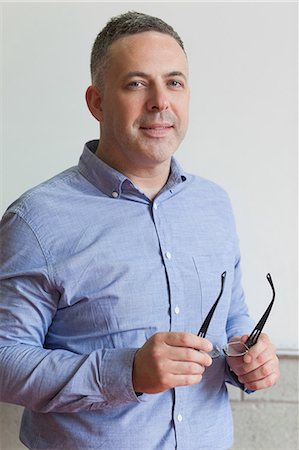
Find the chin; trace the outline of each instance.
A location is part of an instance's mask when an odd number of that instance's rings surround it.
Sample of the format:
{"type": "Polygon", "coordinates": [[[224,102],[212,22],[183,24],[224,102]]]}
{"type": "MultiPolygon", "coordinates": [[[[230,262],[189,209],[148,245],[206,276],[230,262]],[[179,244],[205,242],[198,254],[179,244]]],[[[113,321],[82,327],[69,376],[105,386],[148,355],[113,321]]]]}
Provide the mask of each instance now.
{"type": "Polygon", "coordinates": [[[178,148],[178,144],[174,145],[174,144],[163,145],[159,145],[155,144],[157,145],[148,145],[150,146],[144,148],[144,152],[143,152],[147,157],[152,158],[157,160],[157,161],[170,159],[177,149],[178,148]]]}

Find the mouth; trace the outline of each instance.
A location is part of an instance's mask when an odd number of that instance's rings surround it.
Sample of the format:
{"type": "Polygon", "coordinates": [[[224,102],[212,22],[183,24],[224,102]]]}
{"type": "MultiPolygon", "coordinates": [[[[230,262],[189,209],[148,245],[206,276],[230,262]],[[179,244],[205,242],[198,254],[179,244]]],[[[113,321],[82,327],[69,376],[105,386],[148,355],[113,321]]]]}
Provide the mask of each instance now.
{"type": "Polygon", "coordinates": [[[174,128],[172,124],[171,124],[165,123],[167,124],[150,124],[145,126],[141,126],[140,129],[147,135],[151,137],[163,137],[165,136],[174,128]]]}

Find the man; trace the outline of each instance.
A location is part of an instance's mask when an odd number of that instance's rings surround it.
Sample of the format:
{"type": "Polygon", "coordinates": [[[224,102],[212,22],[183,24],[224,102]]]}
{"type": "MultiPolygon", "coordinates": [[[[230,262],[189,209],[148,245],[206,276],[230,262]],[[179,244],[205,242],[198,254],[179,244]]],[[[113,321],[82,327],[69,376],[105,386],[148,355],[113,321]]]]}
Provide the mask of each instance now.
{"type": "Polygon", "coordinates": [[[230,340],[242,338],[252,329],[240,282],[240,268],[238,244],[229,200],[221,188],[206,180],[184,173],[173,156],[187,130],[189,101],[188,64],[182,41],[172,28],[159,19],[137,13],[128,13],[111,20],[96,38],[91,57],[92,86],[87,89],[86,98],[89,109],[100,124],[100,140],[87,143],[78,166],[70,169],[26,193],[8,209],[1,222],[2,255],[1,272],[1,400],[25,406],[21,429],[21,440],[29,449],[106,449],[171,450],[228,449],[232,444],[232,420],[225,383],[229,382],[248,392],[272,386],[280,375],[274,347],[264,334],[244,357],[227,358],[223,355],[212,359],[209,353],[214,345],[222,347],[230,340]],[[225,270],[226,276],[223,294],[212,319],[206,339],[195,335],[219,293],[221,275],[225,270]]]}

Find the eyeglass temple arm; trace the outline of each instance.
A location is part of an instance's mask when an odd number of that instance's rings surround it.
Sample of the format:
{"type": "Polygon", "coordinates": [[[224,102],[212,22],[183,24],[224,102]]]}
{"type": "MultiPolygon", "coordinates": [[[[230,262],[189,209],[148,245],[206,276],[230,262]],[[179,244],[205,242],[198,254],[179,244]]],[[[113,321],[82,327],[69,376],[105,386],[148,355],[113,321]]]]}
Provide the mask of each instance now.
{"type": "Polygon", "coordinates": [[[260,335],[269,315],[273,305],[275,297],[275,291],[272,279],[270,274],[268,273],[266,277],[272,289],[273,296],[271,301],[268,307],[260,320],[252,332],[247,340],[246,339],[245,345],[249,348],[256,344],[257,341],[260,335]]]}
{"type": "Polygon", "coordinates": [[[220,292],[216,300],[205,319],[197,335],[197,336],[201,337],[205,337],[211,320],[218,303],[221,297],[223,292],[226,274],[226,271],[222,273],[221,278],[221,287],[220,292]]]}

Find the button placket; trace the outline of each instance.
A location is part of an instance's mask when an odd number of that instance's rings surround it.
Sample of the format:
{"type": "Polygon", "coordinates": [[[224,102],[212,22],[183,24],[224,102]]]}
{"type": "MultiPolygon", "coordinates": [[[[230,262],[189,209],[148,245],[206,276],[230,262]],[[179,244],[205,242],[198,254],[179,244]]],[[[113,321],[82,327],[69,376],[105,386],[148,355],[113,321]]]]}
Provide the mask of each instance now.
{"type": "Polygon", "coordinates": [[[169,227],[167,217],[164,217],[165,210],[160,203],[155,200],[151,205],[151,211],[157,234],[160,243],[161,253],[168,279],[170,292],[170,311],[169,309],[170,317],[170,331],[184,331],[184,316],[182,313],[180,302],[182,298],[183,293],[180,288],[180,283],[176,279],[178,270],[176,266],[175,247],[173,251],[173,245],[175,245],[169,233],[169,227]]]}
{"type": "Polygon", "coordinates": [[[185,406],[186,397],[185,395],[185,391],[175,387],[175,405],[174,409],[173,414],[174,425],[176,430],[177,444],[177,449],[185,450],[186,435],[189,431],[188,423],[188,416],[184,413],[186,413],[185,406]]]}

